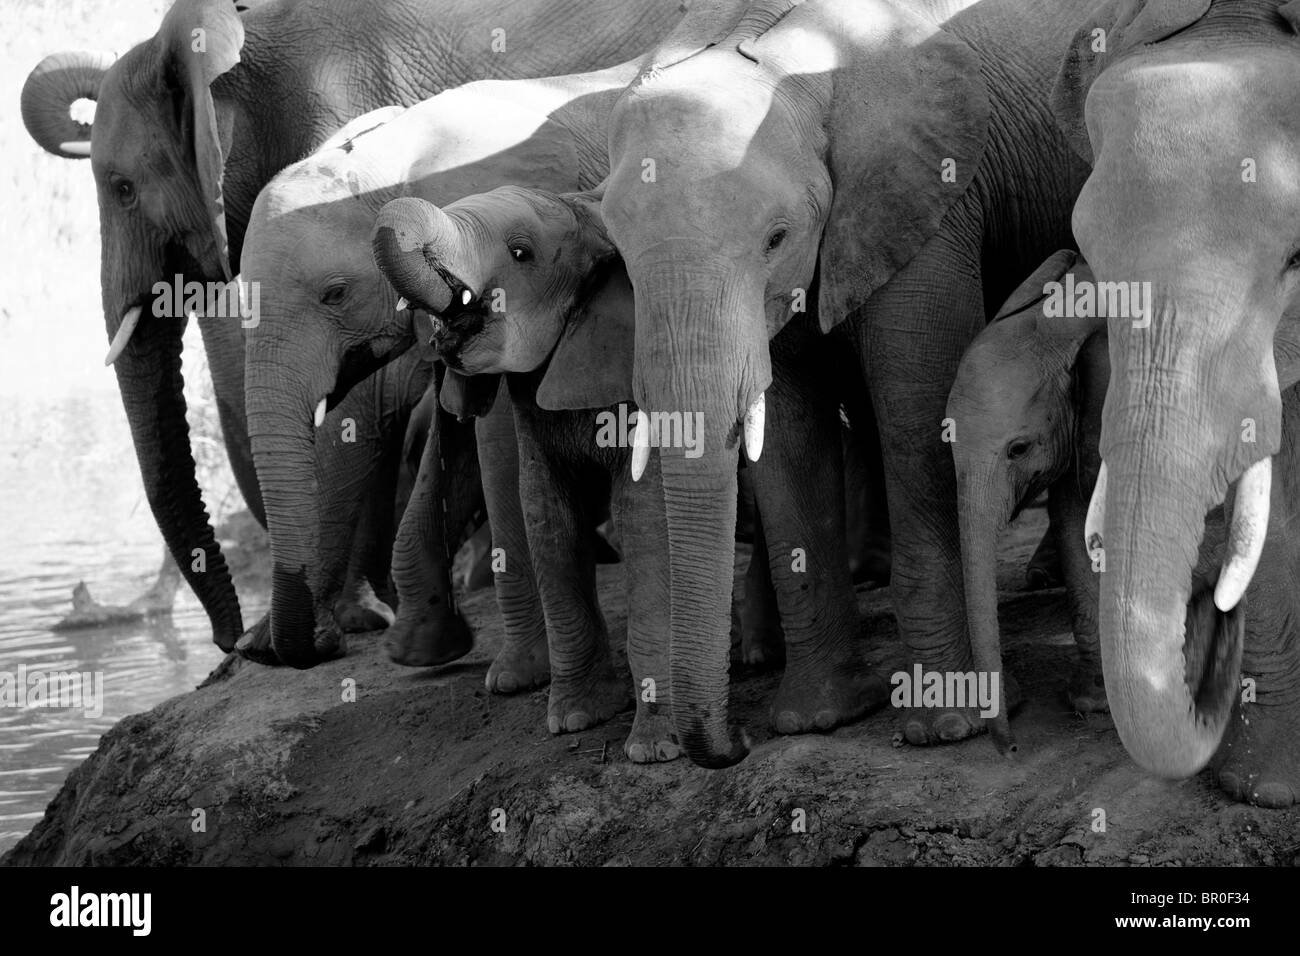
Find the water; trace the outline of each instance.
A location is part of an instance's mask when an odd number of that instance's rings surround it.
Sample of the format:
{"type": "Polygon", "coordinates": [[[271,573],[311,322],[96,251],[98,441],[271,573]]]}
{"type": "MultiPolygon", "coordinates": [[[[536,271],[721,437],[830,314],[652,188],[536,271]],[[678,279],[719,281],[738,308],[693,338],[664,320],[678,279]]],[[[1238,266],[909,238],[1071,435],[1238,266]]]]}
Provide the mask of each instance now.
{"type": "MultiPolygon", "coordinates": [[[[162,556],[161,539],[144,497],[127,425],[116,392],[92,392],[39,399],[5,397],[0,404],[0,579],[0,671],[15,673],[18,668],[103,673],[103,714],[94,719],[77,709],[0,707],[0,854],[7,850],[37,822],[71,770],[94,750],[101,735],[123,716],[147,710],[169,697],[192,690],[221,659],[205,615],[189,589],[182,584],[171,617],[95,630],[53,632],[49,628],[71,610],[71,589],[83,579],[97,602],[126,605],[153,582],[162,556]]],[[[244,602],[248,623],[264,608],[244,602]]]]}

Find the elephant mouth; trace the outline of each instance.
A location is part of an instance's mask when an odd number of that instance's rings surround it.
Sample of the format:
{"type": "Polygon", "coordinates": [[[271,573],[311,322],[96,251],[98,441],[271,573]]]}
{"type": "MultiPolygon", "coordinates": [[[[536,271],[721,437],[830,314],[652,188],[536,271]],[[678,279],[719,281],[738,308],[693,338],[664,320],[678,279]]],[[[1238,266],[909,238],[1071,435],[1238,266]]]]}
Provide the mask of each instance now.
{"type": "Polygon", "coordinates": [[[440,311],[426,310],[430,321],[430,328],[428,342],[444,361],[454,369],[463,370],[461,353],[485,330],[489,317],[489,307],[482,294],[475,296],[467,286],[460,284],[460,291],[452,296],[447,306],[440,311]]]}
{"type": "Polygon", "coordinates": [[[1211,723],[1219,723],[1227,718],[1234,702],[1244,641],[1245,619],[1245,600],[1225,612],[1215,605],[1214,594],[1219,573],[1208,576],[1195,575],[1187,608],[1184,633],[1185,684],[1189,688],[1197,715],[1211,723]]]}

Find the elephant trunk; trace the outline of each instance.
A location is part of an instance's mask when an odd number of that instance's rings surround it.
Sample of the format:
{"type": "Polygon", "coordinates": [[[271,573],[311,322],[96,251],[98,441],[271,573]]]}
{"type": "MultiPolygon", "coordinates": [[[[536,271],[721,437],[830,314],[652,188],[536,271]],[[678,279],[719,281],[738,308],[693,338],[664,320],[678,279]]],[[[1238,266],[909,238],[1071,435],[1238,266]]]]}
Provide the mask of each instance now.
{"type": "Polygon", "coordinates": [[[327,656],[317,646],[313,587],[319,562],[320,520],[317,498],[314,410],[333,384],[334,371],[320,362],[302,362],[300,367],[314,370],[306,375],[292,371],[275,359],[281,350],[266,338],[274,324],[264,324],[249,338],[246,389],[250,440],[267,515],[273,562],[271,615],[272,647],[282,662],[301,669],[314,666],[327,656]]]}
{"type": "Polygon", "coordinates": [[[143,235],[109,230],[104,238],[102,257],[103,304],[109,340],[115,339],[126,322],[139,322],[114,364],[115,372],[134,443],[146,496],[168,549],[208,615],[213,628],[213,640],[222,650],[231,651],[243,631],[239,602],[199,489],[189,436],[181,366],[182,340],[186,319],[153,316],[145,291],[166,271],[162,255],[142,255],[139,250],[151,248],[143,235]]]}
{"type": "Polygon", "coordinates": [[[1216,750],[1235,704],[1244,631],[1242,598],[1267,530],[1271,457],[1280,443],[1280,400],[1271,357],[1271,328],[1265,323],[1244,323],[1230,339],[1219,337],[1213,316],[1177,315],[1171,302],[1157,302],[1144,328],[1113,322],[1110,340],[1112,375],[1103,413],[1102,464],[1084,532],[1101,572],[1099,619],[1104,678],[1116,728],[1129,753],[1140,765],[1165,778],[1183,778],[1201,770],[1216,750]],[[1238,482],[1223,571],[1207,580],[1193,577],[1209,511],[1223,501],[1231,481],[1238,482]]]}
{"type": "Polygon", "coordinates": [[[102,79],[117,57],[113,53],[90,51],[65,51],[46,56],[30,73],[22,89],[20,101],[22,118],[27,131],[40,146],[49,152],[65,158],[87,158],[90,154],[91,123],[77,122],[70,114],[70,106],[79,99],[96,100],[102,79]]]}
{"type": "Polygon", "coordinates": [[[376,263],[399,294],[417,306],[435,314],[441,314],[458,305],[468,304],[460,298],[468,291],[462,271],[452,271],[466,258],[456,222],[434,204],[417,198],[402,198],[387,203],[378,215],[372,235],[372,248],[376,263]]]}
{"type": "Polygon", "coordinates": [[[959,466],[957,475],[959,523],[965,602],[972,656],[978,673],[998,676],[999,697],[996,716],[990,719],[989,730],[1000,753],[1014,753],[1017,747],[1009,725],[1005,696],[998,612],[996,572],[998,542],[1010,519],[1015,503],[1015,490],[1010,487],[997,488],[998,483],[992,475],[978,473],[959,466]]]}
{"type": "Polygon", "coordinates": [[[675,727],[681,746],[696,764],[714,769],[740,762],[748,752],[747,741],[728,719],[729,628],[734,569],[737,449],[743,438],[753,459],[762,449],[762,394],[770,380],[761,284],[738,282],[731,263],[720,261],[715,253],[689,245],[658,250],[659,255],[628,266],[637,290],[635,395],[651,435],[635,438],[659,447],[668,536],[671,597],[670,673],[675,727]],[[694,442],[684,441],[693,430],[694,442]]]}

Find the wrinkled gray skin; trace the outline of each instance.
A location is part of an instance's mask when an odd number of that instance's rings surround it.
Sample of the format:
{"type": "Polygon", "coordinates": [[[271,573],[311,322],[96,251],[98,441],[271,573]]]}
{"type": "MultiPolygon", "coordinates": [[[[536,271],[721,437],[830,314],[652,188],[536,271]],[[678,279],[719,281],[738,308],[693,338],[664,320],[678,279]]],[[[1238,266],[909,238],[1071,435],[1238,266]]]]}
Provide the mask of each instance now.
{"type": "MultiPolygon", "coordinates": [[[[669,761],[681,753],[672,726],[666,607],[670,599],[666,560],[666,534],[657,472],[651,469],[635,483],[629,474],[630,448],[599,444],[601,410],[614,416],[630,392],[633,307],[631,289],[617,253],[600,228],[591,196],[504,187],[438,208],[419,199],[401,199],[386,207],[375,228],[381,235],[391,218],[402,223],[406,239],[418,238],[425,272],[402,269],[396,291],[433,312],[432,344],[451,369],[492,386],[503,374],[508,387],[519,440],[518,493],[522,496],[528,545],[546,618],[551,670],[547,724],[552,733],[581,731],[609,719],[630,704],[627,686],[614,673],[606,628],[598,605],[589,530],[599,518],[598,502],[610,499],[624,559],[628,592],[628,654],[638,711],[624,750],[634,762],[669,761]],[[462,302],[466,289],[473,291],[469,305],[462,302]],[[418,234],[411,224],[422,218],[418,234]]],[[[485,462],[485,483],[495,484],[493,467],[485,462]]],[[[506,552],[507,564],[519,556],[506,552]]]]}
{"type": "MultiPolygon", "coordinates": [[[[521,481],[529,543],[546,612],[552,669],[548,726],[552,732],[577,731],[609,718],[627,703],[626,690],[613,675],[587,554],[573,539],[592,520],[586,510],[612,490],[629,580],[629,661],[639,695],[652,680],[659,698],[653,705],[638,695],[638,716],[626,749],[635,761],[670,759],[678,755],[681,720],[668,721],[667,694],[691,666],[670,643],[664,608],[669,605],[666,532],[658,473],[649,465],[639,483],[628,474],[633,460],[627,448],[602,447],[601,415],[616,416],[620,402],[635,416],[630,402],[635,307],[623,265],[600,220],[597,192],[558,195],[540,190],[505,187],[457,201],[442,209],[415,198],[388,203],[376,221],[376,256],[400,294],[434,314],[431,344],[451,367],[487,383],[504,373],[512,396],[520,443],[521,481]]],[[[783,656],[780,623],[773,598],[762,520],[754,521],[754,554],[745,585],[741,657],[749,664],[773,663],[783,656]]],[[[490,467],[485,469],[485,484],[494,484],[490,467]]]]}
{"type": "MultiPolygon", "coordinates": [[[[637,291],[635,399],[644,409],[703,411],[707,452],[697,461],[661,449],[673,581],[672,642],[688,644],[695,681],[673,685],[677,706],[694,725],[681,743],[695,761],[712,767],[735,763],[746,751],[726,709],[726,577],[731,573],[735,459],[741,422],[765,393],[765,438],[754,481],[761,514],[795,517],[785,529],[766,527],[773,572],[793,579],[776,593],[801,596],[781,613],[789,657],[775,713],[782,730],[812,730],[855,719],[875,702],[875,684],[854,643],[860,624],[843,563],[843,531],[832,521],[811,541],[800,537],[841,493],[842,477],[825,367],[805,358],[818,325],[835,331],[870,386],[884,455],[892,546],[891,586],[899,627],[914,660],[930,671],[988,670],[994,662],[973,659],[966,634],[953,465],[940,422],[963,349],[1009,293],[1052,251],[1070,245],[1069,210],[1086,171],[1053,125],[1045,98],[1080,12],[1077,0],[888,3],[884,0],[766,0],[720,18],[716,29],[650,55],[658,69],[630,87],[610,116],[611,173],[601,211],[637,291]],[[775,557],[806,547],[809,571],[801,577],[775,557]],[[801,314],[799,292],[819,289],[801,314]]],[[[948,707],[905,711],[902,732],[913,744],[960,739],[983,727],[975,709],[948,707]]]]}
{"type": "Polygon", "coordinates": [[[1300,154],[1300,5],[1269,0],[1148,0],[1107,6],[1079,31],[1052,97],[1059,120],[1093,168],[1074,206],[1074,236],[1100,282],[1149,282],[1153,297],[1145,324],[1114,317],[1108,327],[1112,371],[1099,445],[1109,481],[1096,503],[1107,566],[1101,580],[1099,623],[1108,700],[1119,735],[1136,762],[1161,777],[1186,777],[1215,759],[1221,786],[1235,798],[1270,806],[1290,806],[1300,794],[1300,648],[1293,617],[1264,610],[1274,629],[1242,644],[1260,611],[1246,556],[1264,528],[1262,569],[1270,559],[1289,565],[1289,505],[1278,515],[1279,493],[1294,477],[1278,473],[1293,453],[1285,434],[1282,395],[1296,353],[1281,343],[1282,317],[1300,304],[1300,203],[1294,157],[1300,154]],[[1231,519],[1250,517],[1233,531],[1229,570],[1203,581],[1192,574],[1209,513],[1222,504],[1231,519]],[[1272,459],[1270,514],[1241,505],[1240,487],[1266,474],[1272,459]],[[1237,664],[1256,680],[1256,700],[1243,702],[1237,664]],[[1089,37],[1098,28],[1112,38],[1104,54],[1093,53],[1089,37]]]}
{"type": "MultiPolygon", "coordinates": [[[[241,16],[229,0],[182,0],[169,9],[156,35],[114,61],[103,54],[59,54],[42,61],[24,88],[22,110],[26,127],[40,145],[61,156],[84,158],[87,141],[99,193],[104,316],[110,340],[133,305],[148,305],[154,284],[182,273],[187,281],[224,281],[239,271],[245,225],[258,192],[280,168],[309,153],[346,120],[386,104],[413,104],[444,89],[487,76],[542,76],[614,64],[644,49],[679,16],[677,0],[389,0],[368,4],[360,17],[355,4],[333,0],[268,2],[241,16]],[[98,101],[94,131],[69,119],[68,106],[82,96],[98,101]],[[504,30],[505,52],[492,50],[496,29],[504,30]],[[204,30],[205,50],[193,51],[195,29],[204,30]],[[454,60],[431,51],[455,50],[454,60]]],[[[200,496],[185,420],[180,359],[183,320],[153,317],[148,307],[115,366],[148,499],[168,547],[212,621],[216,644],[231,648],[243,630],[239,604],[200,496]],[[195,547],[205,551],[206,572],[191,571],[195,547]]],[[[264,513],[243,411],[243,333],[231,319],[200,318],[231,463],[245,498],[260,519],[264,513]]],[[[293,663],[317,659],[303,647],[293,663]]]]}
{"type": "MultiPolygon", "coordinates": [[[[410,195],[445,204],[469,193],[512,182],[564,191],[591,187],[605,175],[604,116],[636,69],[631,63],[603,71],[537,81],[486,81],[460,87],[405,110],[383,109],[353,120],[315,153],[284,170],[261,192],[252,214],[244,248],[244,278],[262,287],[261,323],[247,333],[247,402],[249,426],[272,534],[273,561],[283,572],[276,581],[272,610],[275,646],[309,647],[307,661],[331,654],[337,629],[301,599],[293,570],[306,567],[309,588],[319,537],[308,477],[319,431],[313,427],[313,409],[355,379],[401,355],[417,341],[417,314],[397,307],[397,296],[376,265],[370,242],[376,214],[386,201],[410,195]]],[[[445,663],[469,652],[473,637],[452,606],[446,557],[477,502],[466,492],[467,442],[448,439],[467,432],[455,417],[474,417],[479,462],[498,477],[484,488],[494,546],[513,556],[494,579],[507,637],[486,678],[490,690],[507,693],[534,687],[549,678],[545,627],[528,554],[516,480],[518,445],[507,399],[488,414],[478,415],[497,395],[453,374],[442,379],[445,409],[425,450],[417,489],[397,535],[392,565],[400,603],[385,644],[394,661],[417,666],[445,663]]]]}
{"type": "MultiPolygon", "coordinates": [[[[974,655],[1002,663],[997,608],[996,562],[999,538],[1017,514],[1043,491],[1049,491],[1049,509],[1067,592],[1080,659],[1067,682],[1069,700],[1078,713],[1107,710],[1096,621],[1097,585],[1084,541],[1084,518],[1100,463],[1097,451],[1103,401],[1109,376],[1104,318],[1057,318],[1044,315],[1044,285],[1063,281],[1068,271],[1078,283],[1092,282],[1092,273],[1073,251],[1062,251],[1049,258],[1006,302],[993,323],[976,336],[960,362],[946,408],[956,438],[951,445],[957,483],[957,501],[968,626],[974,655]]],[[[1010,741],[1005,708],[995,720],[1001,724],[1000,740],[1010,741]]]]}

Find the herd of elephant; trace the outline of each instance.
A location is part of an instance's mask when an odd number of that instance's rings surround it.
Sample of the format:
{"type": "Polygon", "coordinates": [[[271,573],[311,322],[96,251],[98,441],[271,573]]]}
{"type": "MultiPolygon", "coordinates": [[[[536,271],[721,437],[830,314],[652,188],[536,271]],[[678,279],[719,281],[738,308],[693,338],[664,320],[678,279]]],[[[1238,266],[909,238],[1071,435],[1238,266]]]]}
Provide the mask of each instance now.
{"type": "MultiPolygon", "coordinates": [[[[149,500],[169,549],[210,616],[218,646],[304,668],[343,652],[343,631],[386,626],[388,655],[406,666],[436,666],[467,654],[474,638],[454,605],[450,558],[482,509],[491,523],[494,583],[507,637],[486,678],[499,694],[549,684],[548,729],[579,731],[636,704],[626,755],[724,768],[745,758],[749,740],[727,711],[738,500],[756,511],[743,640],[750,658],[785,661],[771,717],[778,733],[824,732],[886,704],[890,682],[867,665],[846,533],[845,425],[868,446],[876,539],[887,537],[892,605],[912,663],[939,674],[1002,674],[996,575],[998,534],[1044,492],[1079,652],[1067,692],[1077,710],[1108,710],[1130,756],[1155,775],[1181,779],[1209,765],[1232,798],[1282,808],[1300,795],[1300,467],[1300,115],[1300,0],[379,0],[176,0],[154,36],[121,56],[60,52],[35,68],[22,95],[24,123],[46,151],[91,160],[101,213],[103,305],[115,367],[149,500]],[[198,315],[234,474],[273,545],[272,610],[248,633],[195,477],[182,394],[180,317],[156,315],[154,286],[174,278],[256,290],[257,314],[198,315]],[[597,527],[609,516],[627,573],[629,686],[615,671],[596,593],[597,527]],[[68,114],[76,99],[96,100],[93,130],[68,114]]],[[[903,734],[912,745],[957,741],[985,729],[1007,750],[1016,688],[1006,679],[996,717],[951,701],[901,710],[903,734]]]]}

